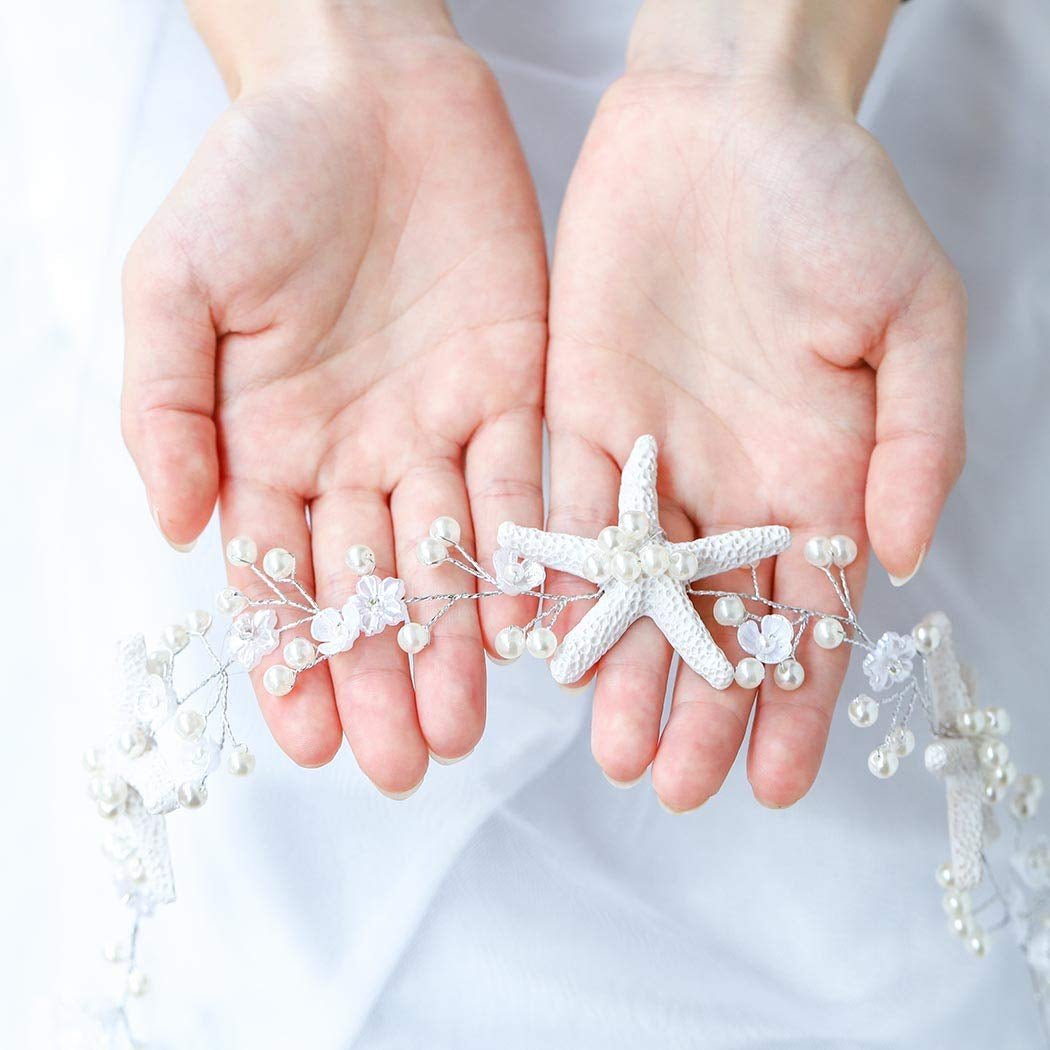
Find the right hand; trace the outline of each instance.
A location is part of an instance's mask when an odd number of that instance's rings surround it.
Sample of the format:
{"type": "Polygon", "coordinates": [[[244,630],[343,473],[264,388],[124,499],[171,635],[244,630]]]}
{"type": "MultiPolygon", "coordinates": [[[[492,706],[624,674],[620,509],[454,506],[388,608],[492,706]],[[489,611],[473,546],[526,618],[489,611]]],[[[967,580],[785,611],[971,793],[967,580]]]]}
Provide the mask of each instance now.
{"type": "MultiPolygon", "coordinates": [[[[389,10],[347,4],[311,34],[279,23],[280,47],[224,69],[236,100],[209,131],[187,171],[131,249],[125,271],[126,362],[122,426],[159,526],[172,545],[189,545],[206,525],[218,497],[224,536],[252,535],[261,552],[278,545],[296,554],[300,578],[323,606],[340,606],[357,583],[343,561],[351,543],[371,545],[381,574],[402,576],[412,594],[471,589],[471,580],[452,568],[422,569],[414,547],[438,513],[458,518],[468,547],[477,537],[487,558],[502,519],[541,524],[541,417],[547,275],[542,230],[528,173],[496,84],[481,60],[457,39],[442,6],[420,0],[389,10]]],[[[291,694],[278,700],[261,690],[261,667],[252,676],[265,717],[278,743],[299,763],[315,767],[333,758],[344,730],[362,768],[385,794],[403,794],[421,783],[430,753],[451,760],[468,754],[484,729],[485,678],[482,641],[514,615],[506,603],[462,602],[434,628],[434,644],[416,658],[414,684],[392,629],[305,673],[291,694]]],[[[246,590],[252,579],[246,570],[231,570],[231,582],[246,590]]]]}

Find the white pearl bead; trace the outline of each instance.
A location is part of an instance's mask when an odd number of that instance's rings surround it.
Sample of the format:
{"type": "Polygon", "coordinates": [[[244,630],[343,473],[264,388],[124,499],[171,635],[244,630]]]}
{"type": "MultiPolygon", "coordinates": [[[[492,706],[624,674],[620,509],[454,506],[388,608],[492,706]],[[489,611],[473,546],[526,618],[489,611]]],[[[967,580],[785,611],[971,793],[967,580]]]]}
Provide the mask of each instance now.
{"type": "Polygon", "coordinates": [[[984,784],[984,796],[987,803],[992,804],[996,804],[1000,802],[1005,798],[1007,791],[1007,787],[1002,784],[991,781],[984,784]]]}
{"type": "Polygon", "coordinates": [[[206,785],[202,782],[186,782],[178,786],[177,793],[177,798],[181,806],[188,809],[198,809],[206,803],[208,795],[206,785]]]}
{"type": "Polygon", "coordinates": [[[116,941],[110,941],[103,945],[103,958],[110,963],[117,963],[126,961],[128,956],[126,948],[122,942],[116,941]]]}
{"type": "Polygon", "coordinates": [[[607,526],[601,530],[598,536],[598,542],[605,550],[611,552],[616,550],[624,545],[624,539],[620,529],[616,526],[607,526]]]}
{"type": "Polygon", "coordinates": [[[102,818],[108,820],[114,820],[119,814],[123,807],[109,804],[100,801],[97,803],[96,812],[102,818]]]}
{"type": "Polygon", "coordinates": [[[189,741],[198,740],[203,734],[206,727],[206,720],[201,712],[193,708],[181,705],[175,714],[174,723],[175,732],[183,739],[189,741]]]}
{"type": "Polygon", "coordinates": [[[620,516],[619,527],[623,540],[628,543],[638,543],[648,535],[650,527],[649,517],[646,513],[639,511],[628,511],[620,516]]]}
{"type": "Polygon", "coordinates": [[[272,580],[283,580],[291,578],[295,571],[295,558],[286,550],[282,548],[274,548],[266,552],[263,561],[263,570],[272,580]]]}
{"type": "Polygon", "coordinates": [[[913,731],[905,726],[897,726],[889,733],[889,746],[898,757],[906,757],[913,752],[916,744],[916,739],[913,731]]]}
{"type": "Polygon", "coordinates": [[[140,756],[146,751],[149,741],[147,735],[141,726],[133,726],[119,734],[118,747],[128,758],[136,758],[140,756]]]}
{"type": "Polygon", "coordinates": [[[1026,794],[1015,793],[1010,802],[1011,813],[1019,820],[1028,820],[1035,816],[1038,808],[1037,798],[1026,794]]]}
{"type": "Polygon", "coordinates": [[[611,561],[611,570],[614,577],[622,582],[629,583],[636,581],[642,573],[642,565],[639,557],[629,550],[619,549],[613,553],[611,561]]]}
{"type": "Polygon", "coordinates": [[[817,645],[826,650],[831,650],[839,647],[845,639],[845,629],[840,621],[831,617],[822,617],[815,624],[813,630],[813,638],[817,645]]]}
{"type": "Polygon", "coordinates": [[[963,735],[972,736],[981,734],[984,728],[985,720],[983,711],[973,708],[968,708],[959,712],[956,717],[956,728],[963,735]]]}
{"type": "Polygon", "coordinates": [[[417,654],[428,645],[430,640],[430,631],[424,624],[408,621],[399,629],[397,636],[397,641],[400,648],[408,654],[417,654]]]}
{"type": "Polygon", "coordinates": [[[87,748],[82,755],[82,766],[88,772],[94,773],[99,771],[103,768],[104,759],[103,752],[98,748],[87,748]]]}
{"type": "Polygon", "coordinates": [[[952,889],[942,896],[942,907],[946,915],[953,917],[964,917],[970,913],[972,904],[969,892],[952,889]]]}
{"type": "Polygon", "coordinates": [[[977,932],[970,936],[968,940],[967,945],[972,953],[977,957],[984,957],[987,953],[987,942],[982,932],[977,932]]]}
{"type": "Polygon", "coordinates": [[[935,650],[941,642],[941,632],[937,626],[927,623],[920,623],[912,630],[912,636],[918,652],[927,655],[935,650]]]}
{"type": "Polygon", "coordinates": [[[665,574],[669,568],[669,550],[664,544],[647,544],[639,553],[639,558],[643,571],[647,576],[656,577],[665,574]]]}
{"type": "Polygon", "coordinates": [[[257,546],[251,538],[244,536],[238,536],[229,541],[226,551],[228,561],[235,566],[245,567],[253,564],[258,556],[257,546]]]}
{"type": "Polygon", "coordinates": [[[669,573],[673,579],[682,582],[687,582],[694,579],[699,570],[699,562],[697,557],[693,552],[677,550],[670,553],[669,560],[669,573]]]}
{"type": "Polygon", "coordinates": [[[739,661],[736,667],[734,677],[737,684],[746,689],[758,689],[765,677],[765,667],[761,662],[753,657],[745,657],[739,661]]]}
{"type": "Polygon", "coordinates": [[[946,889],[954,886],[954,875],[950,862],[943,862],[936,870],[935,875],[935,879],[940,886],[946,889]]]}
{"type": "Polygon", "coordinates": [[[102,777],[93,782],[93,792],[96,798],[105,805],[118,808],[126,802],[128,794],[128,784],[120,777],[102,777]]]}
{"type": "Polygon", "coordinates": [[[857,545],[851,537],[839,534],[832,537],[829,541],[833,562],[837,567],[844,568],[849,566],[856,560],[858,553],[857,545]]]}
{"type": "Polygon", "coordinates": [[[971,916],[949,916],[947,923],[949,931],[954,935],[962,938],[966,938],[970,936],[975,928],[975,924],[971,916]]]}
{"type": "Polygon", "coordinates": [[[611,575],[608,559],[603,555],[595,553],[587,556],[584,562],[583,569],[586,578],[597,584],[601,584],[607,581],[611,575]]]}
{"type": "Polygon", "coordinates": [[[132,857],[125,864],[123,870],[124,877],[127,881],[135,883],[140,883],[144,881],[146,877],[145,868],[140,858],[136,857],[132,857]]]}
{"type": "Polygon", "coordinates": [[[287,695],[294,686],[296,676],[294,671],[289,667],[278,664],[267,669],[263,676],[263,686],[270,695],[277,697],[287,695]]]}
{"type": "Polygon", "coordinates": [[[833,555],[830,541],[824,537],[816,536],[806,542],[803,551],[804,556],[807,562],[816,567],[824,568],[832,565],[833,555]]]}
{"type": "Polygon", "coordinates": [[[133,970],[127,974],[126,982],[126,986],[128,994],[134,997],[139,998],[146,995],[149,990],[149,981],[147,976],[140,970],[133,970]]]}
{"type": "Polygon", "coordinates": [[[357,575],[365,576],[371,574],[375,569],[376,562],[374,551],[365,544],[355,544],[348,549],[345,556],[345,562],[348,568],[357,575]]]}
{"type": "Polygon", "coordinates": [[[495,651],[500,658],[510,661],[516,660],[524,653],[526,642],[525,633],[520,626],[510,625],[500,630],[495,637],[494,642],[495,651]]]}
{"type": "Polygon", "coordinates": [[[180,624],[173,624],[164,628],[162,632],[162,641],[173,654],[180,652],[185,649],[189,642],[189,634],[185,627],[180,624]]]}
{"type": "Polygon", "coordinates": [[[714,605],[713,614],[717,623],[724,626],[739,626],[747,619],[746,608],[742,599],[735,595],[725,595],[717,599],[714,605]]]}
{"type": "Polygon", "coordinates": [[[978,749],[978,756],[982,765],[992,768],[1005,764],[1009,759],[1009,749],[1001,740],[988,739],[982,742],[978,749]]]}
{"type": "Polygon", "coordinates": [[[256,764],[256,758],[246,745],[241,744],[234,747],[230,752],[227,758],[227,770],[232,775],[242,777],[250,775],[254,771],[256,764]]]}
{"type": "Polygon", "coordinates": [[[1027,774],[1018,778],[1016,786],[1018,793],[1022,793],[1036,800],[1042,797],[1043,791],[1043,783],[1042,778],[1037,775],[1031,774],[1027,774]]]}
{"type": "Polygon", "coordinates": [[[985,715],[985,731],[995,734],[997,736],[1003,736],[1007,735],[1010,729],[1011,725],[1010,717],[1006,709],[1001,707],[987,708],[984,713],[985,715]]]}
{"type": "Polygon", "coordinates": [[[435,537],[426,537],[419,542],[417,549],[418,560],[425,566],[434,566],[445,561],[448,555],[448,549],[445,543],[435,537]]]}
{"type": "Polygon", "coordinates": [[[248,606],[248,598],[235,588],[227,587],[220,591],[216,597],[215,602],[216,609],[221,615],[230,616],[236,616],[248,606]]]}
{"type": "Polygon", "coordinates": [[[868,763],[870,772],[877,777],[883,779],[893,776],[899,768],[899,758],[887,747],[876,747],[869,756],[868,763]]]}
{"type": "Polygon", "coordinates": [[[283,656],[287,665],[296,671],[302,670],[314,662],[317,654],[314,646],[307,638],[301,636],[292,639],[284,646],[283,656]]]}
{"type": "Polygon", "coordinates": [[[879,710],[879,703],[866,694],[861,694],[852,700],[848,707],[848,715],[851,722],[855,725],[862,728],[870,727],[877,721],[879,710]]]}
{"type": "Polygon", "coordinates": [[[526,648],[532,656],[545,660],[553,656],[557,648],[557,640],[553,631],[548,628],[540,626],[532,629],[526,637],[526,648]]]}
{"type": "Polygon", "coordinates": [[[461,528],[459,522],[450,516],[445,515],[437,518],[432,522],[429,532],[431,537],[449,544],[459,544],[461,537],[461,528]]]}
{"type": "Polygon", "coordinates": [[[774,680],[779,687],[786,691],[793,691],[798,689],[803,683],[805,679],[805,672],[801,663],[794,659],[789,659],[777,664],[774,673],[774,680]]]}
{"type": "Polygon", "coordinates": [[[212,617],[210,613],[204,610],[194,610],[187,614],[184,621],[187,631],[192,634],[201,635],[205,634],[210,629],[212,622],[212,617]]]}
{"type": "Polygon", "coordinates": [[[148,673],[160,676],[165,677],[172,664],[173,656],[172,652],[168,649],[159,649],[150,653],[147,658],[146,667],[148,673]]]}
{"type": "Polygon", "coordinates": [[[997,767],[991,771],[990,775],[993,782],[997,783],[1005,787],[1012,785],[1016,778],[1017,774],[1017,768],[1013,762],[1007,762],[1005,765],[997,767]]]}

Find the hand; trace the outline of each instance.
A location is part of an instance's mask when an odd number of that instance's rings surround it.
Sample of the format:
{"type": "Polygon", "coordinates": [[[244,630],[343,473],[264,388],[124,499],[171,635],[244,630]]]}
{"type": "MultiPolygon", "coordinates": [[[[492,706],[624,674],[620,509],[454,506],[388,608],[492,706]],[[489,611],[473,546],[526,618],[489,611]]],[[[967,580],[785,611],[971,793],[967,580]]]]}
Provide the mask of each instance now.
{"type": "MultiPolygon", "coordinates": [[[[724,57],[710,40],[726,27],[703,24],[692,52],[716,70],[667,54],[688,37],[687,27],[716,9],[732,22],[756,5],[687,5],[669,42],[642,13],[628,74],[608,92],[590,130],[562,211],[553,271],[546,408],[552,455],[550,528],[593,535],[615,519],[618,474],[637,434],[653,433],[660,443],[661,520],[672,541],[749,525],[782,524],[794,530],[795,548],[758,570],[764,594],[792,605],[840,612],[824,576],[803,561],[801,547],[810,535],[852,534],[863,554],[849,573],[855,596],[861,592],[868,541],[890,574],[904,578],[917,569],[963,459],[961,390],[965,306],[960,280],[917,212],[883,150],[852,118],[860,90],[835,66],[811,76],[797,67],[806,25],[793,25],[790,62],[736,21],[724,57]]],[[[632,782],[652,764],[652,784],[663,802],[676,811],[694,808],[718,790],[742,742],[755,696],[736,686],[717,692],[686,667],[678,672],[669,720],[659,732],[671,652],[652,622],[643,620],[598,665],[591,741],[597,761],[614,782],[632,782]]],[[[775,808],[791,804],[807,791],[818,770],[849,647],[823,653],[808,638],[799,651],[808,678],[797,692],[784,692],[767,680],[758,693],[747,772],[757,799],[775,808]]],[[[746,571],[700,585],[749,590],[746,571]]],[[[742,655],[729,630],[714,634],[734,660],[742,655]]],[[[861,56],[864,80],[875,59],[861,56]]],[[[713,627],[709,601],[701,609],[713,627]]]]}
{"type": "MultiPolygon", "coordinates": [[[[402,576],[412,594],[471,589],[471,578],[446,566],[424,570],[413,551],[436,515],[451,514],[487,559],[504,516],[541,522],[541,410],[547,288],[543,237],[529,177],[495,82],[481,61],[456,39],[440,4],[334,5],[317,27],[303,13],[292,29],[275,16],[282,44],[252,39],[252,62],[226,53],[237,28],[221,22],[211,40],[236,100],[211,129],[182,179],[133,247],[126,265],[126,376],[123,411],[124,432],[162,531],[176,546],[191,542],[206,524],[218,495],[224,536],[249,534],[262,552],[279,545],[296,554],[299,576],[323,606],[341,606],[357,585],[343,558],[354,542],[373,547],[381,574],[402,576]]],[[[252,674],[263,712],[280,746],[303,765],[320,765],[335,755],[344,729],[361,767],[385,793],[401,794],[419,785],[431,753],[452,760],[470,752],[484,728],[485,675],[478,602],[462,602],[434,628],[434,643],[415,659],[415,688],[392,629],[303,674],[291,695],[274,699],[260,688],[262,667],[252,674]]],[[[493,629],[528,614],[485,604],[493,629]]],[[[247,591],[253,581],[247,570],[232,570],[231,582],[247,591]]]]}

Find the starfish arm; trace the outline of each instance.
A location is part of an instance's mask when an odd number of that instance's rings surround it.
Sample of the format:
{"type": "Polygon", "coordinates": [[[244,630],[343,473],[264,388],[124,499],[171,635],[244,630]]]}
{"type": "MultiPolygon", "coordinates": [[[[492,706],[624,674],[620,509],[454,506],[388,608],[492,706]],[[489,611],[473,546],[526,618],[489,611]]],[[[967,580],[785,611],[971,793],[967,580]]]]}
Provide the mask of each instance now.
{"type": "Polygon", "coordinates": [[[659,527],[658,502],[656,489],[657,471],[657,443],[651,435],[644,435],[637,439],[622,472],[618,505],[620,515],[630,511],[642,511],[647,515],[653,528],[659,527]]]}
{"type": "Polygon", "coordinates": [[[788,548],[791,542],[790,530],[782,526],[762,526],[731,531],[685,543],[671,545],[673,550],[689,551],[698,557],[699,568],[693,579],[697,580],[737,568],[749,566],[769,557],[775,556],[788,548]]]}
{"type": "Polygon", "coordinates": [[[952,642],[950,624],[943,630],[940,644],[925,658],[935,724],[938,731],[954,726],[955,715],[970,705],[969,693],[952,642]]]}
{"type": "Polygon", "coordinates": [[[716,689],[725,689],[733,682],[734,667],[714,641],[682,586],[669,578],[662,577],[653,580],[647,590],[646,612],[654,621],[684,662],[716,689]]]}
{"type": "Polygon", "coordinates": [[[524,557],[535,561],[551,569],[566,572],[576,576],[583,576],[583,565],[589,555],[599,551],[598,543],[594,539],[518,526],[511,522],[504,522],[498,529],[498,540],[501,547],[513,549],[524,557]]]}
{"type": "Polygon", "coordinates": [[[642,614],[644,586],[625,586],[620,583],[614,582],[609,584],[600,598],[587,612],[578,624],[568,632],[551,662],[550,669],[553,678],[560,684],[570,684],[579,680],[620,638],[629,626],[642,614]]]}

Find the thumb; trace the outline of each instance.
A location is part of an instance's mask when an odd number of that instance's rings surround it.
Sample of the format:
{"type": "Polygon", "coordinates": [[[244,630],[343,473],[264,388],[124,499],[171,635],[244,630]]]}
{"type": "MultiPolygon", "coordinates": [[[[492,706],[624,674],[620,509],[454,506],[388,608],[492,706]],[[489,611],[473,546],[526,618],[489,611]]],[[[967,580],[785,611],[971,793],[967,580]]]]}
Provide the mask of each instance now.
{"type": "Polygon", "coordinates": [[[935,274],[929,274],[908,306],[889,326],[880,349],[882,358],[871,362],[876,369],[876,443],[871,457],[866,490],[866,523],[873,550],[896,587],[904,584],[918,571],[931,543],[942,508],[965,463],[963,384],[966,320],[966,296],[961,280],[946,259],[935,274]]]}
{"type": "Polygon", "coordinates": [[[213,413],[215,405],[215,332],[207,299],[177,241],[162,234],[153,222],[130,250],[124,269],[125,354],[122,420],[123,437],[146,487],[150,508],[163,536],[178,550],[189,550],[209,520],[218,492],[218,464],[213,413]]]}

